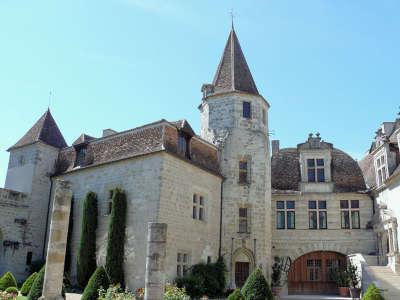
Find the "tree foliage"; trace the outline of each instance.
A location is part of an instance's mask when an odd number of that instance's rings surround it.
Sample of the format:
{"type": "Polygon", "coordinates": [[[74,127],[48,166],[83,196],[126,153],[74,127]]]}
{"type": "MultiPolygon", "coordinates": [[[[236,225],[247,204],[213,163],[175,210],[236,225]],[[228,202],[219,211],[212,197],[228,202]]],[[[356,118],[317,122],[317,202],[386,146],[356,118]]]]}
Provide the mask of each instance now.
{"type": "Polygon", "coordinates": [[[36,300],[40,297],[42,296],[42,292],[44,279],[45,271],[45,267],[44,265],[37,275],[28,294],[28,300],[36,300]]]}
{"type": "Polygon", "coordinates": [[[375,284],[370,284],[372,285],[369,285],[365,293],[362,298],[362,300],[384,300],[383,296],[381,295],[381,291],[377,288],[375,284]]]}
{"type": "Polygon", "coordinates": [[[22,286],[20,291],[23,296],[27,296],[29,292],[30,291],[34,281],[39,273],[35,272],[29,276],[25,281],[22,286]]]}
{"type": "Polygon", "coordinates": [[[229,295],[227,299],[230,300],[245,300],[245,299],[239,288],[236,289],[229,295]]]}
{"type": "Polygon", "coordinates": [[[261,270],[257,268],[248,278],[242,289],[242,294],[246,300],[273,300],[273,296],[270,288],[261,270]]]}
{"type": "Polygon", "coordinates": [[[124,191],[118,188],[113,190],[111,217],[109,225],[107,248],[106,263],[105,268],[110,280],[110,283],[124,286],[124,274],[123,267],[124,255],[125,233],[126,224],[127,204],[126,195],[124,191]]]}
{"type": "Polygon", "coordinates": [[[97,195],[93,192],[87,192],[84,203],[80,243],[78,252],[77,261],[77,279],[78,283],[81,287],[85,287],[90,277],[96,269],[96,240],[97,218],[98,213],[97,202],[97,195]]]}

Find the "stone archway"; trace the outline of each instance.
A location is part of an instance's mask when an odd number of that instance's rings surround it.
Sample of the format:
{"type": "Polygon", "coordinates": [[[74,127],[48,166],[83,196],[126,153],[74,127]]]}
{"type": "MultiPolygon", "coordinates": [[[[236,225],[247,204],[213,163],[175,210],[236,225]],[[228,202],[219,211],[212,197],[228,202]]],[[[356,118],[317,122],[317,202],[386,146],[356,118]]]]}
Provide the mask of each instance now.
{"type": "Polygon", "coordinates": [[[255,259],[252,251],[243,247],[236,250],[233,254],[232,278],[232,282],[233,282],[235,287],[242,287],[247,278],[255,268],[255,259]]]}

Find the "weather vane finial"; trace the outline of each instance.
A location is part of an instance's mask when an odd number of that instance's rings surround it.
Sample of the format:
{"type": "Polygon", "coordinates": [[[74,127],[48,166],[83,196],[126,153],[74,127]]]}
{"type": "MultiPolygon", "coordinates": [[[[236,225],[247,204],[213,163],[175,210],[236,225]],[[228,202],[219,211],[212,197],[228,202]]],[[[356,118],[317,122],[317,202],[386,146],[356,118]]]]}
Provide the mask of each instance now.
{"type": "Polygon", "coordinates": [[[231,27],[233,31],[234,28],[234,16],[233,9],[230,10],[231,22],[231,27]]]}
{"type": "Polygon", "coordinates": [[[50,109],[51,102],[52,98],[51,100],[52,95],[52,91],[50,89],[49,93],[48,104],[48,109],[50,109]]]}

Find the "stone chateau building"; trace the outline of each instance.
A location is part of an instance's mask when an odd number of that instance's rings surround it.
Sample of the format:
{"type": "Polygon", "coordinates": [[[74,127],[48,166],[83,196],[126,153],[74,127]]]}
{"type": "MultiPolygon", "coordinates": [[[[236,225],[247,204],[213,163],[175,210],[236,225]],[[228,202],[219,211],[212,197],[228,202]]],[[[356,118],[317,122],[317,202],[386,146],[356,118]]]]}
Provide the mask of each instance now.
{"type": "Polygon", "coordinates": [[[212,84],[203,84],[202,89],[203,96],[199,105],[201,124],[200,136],[196,134],[185,119],[174,122],[163,120],[121,132],[105,129],[101,137],[96,138],[83,134],[68,146],[49,109],[15,145],[8,149],[10,156],[5,186],[0,192],[0,273],[11,270],[20,281],[26,276],[29,265],[34,261],[45,258],[55,181],[60,178],[69,182],[73,193],[72,274],[76,275],[76,257],[78,249],[84,196],[90,190],[98,195],[99,211],[97,237],[97,264],[105,264],[107,228],[110,213],[111,189],[119,187],[126,191],[128,202],[128,209],[125,250],[125,276],[128,287],[132,289],[144,286],[147,228],[148,221],[168,224],[166,248],[166,279],[170,281],[186,272],[191,265],[201,262],[214,262],[222,254],[229,272],[228,286],[232,288],[242,285],[252,270],[259,266],[268,277],[275,257],[281,258],[288,271],[288,293],[334,293],[335,286],[329,277],[329,270],[345,263],[347,256],[356,253],[378,256],[382,263],[398,266],[397,218],[400,212],[395,197],[399,192],[399,122],[385,123],[378,133],[376,141],[361,166],[347,154],[321,139],[319,134],[310,134],[306,141],[292,148],[279,149],[279,141],[272,141],[271,151],[268,130],[269,102],[259,93],[243,54],[235,32],[232,28],[212,84]]]}

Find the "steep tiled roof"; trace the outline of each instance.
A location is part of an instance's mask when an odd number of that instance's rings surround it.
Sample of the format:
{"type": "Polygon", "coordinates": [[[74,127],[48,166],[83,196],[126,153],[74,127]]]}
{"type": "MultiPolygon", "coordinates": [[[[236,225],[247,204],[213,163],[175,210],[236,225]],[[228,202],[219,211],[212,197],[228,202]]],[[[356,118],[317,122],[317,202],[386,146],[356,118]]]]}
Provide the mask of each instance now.
{"type": "Polygon", "coordinates": [[[257,95],[259,94],[251,73],[243,53],[234,29],[232,28],[216,73],[213,81],[214,93],[233,91],[242,91],[257,95]]]}
{"type": "Polygon", "coordinates": [[[54,119],[51,114],[50,110],[48,109],[33,126],[16,144],[12,146],[9,150],[32,144],[39,141],[57,148],[62,148],[67,147],[67,143],[65,142],[64,138],[59,129],[54,119]]]}
{"type": "MultiPolygon", "coordinates": [[[[299,153],[297,148],[288,148],[282,149],[279,152],[272,156],[271,167],[272,188],[278,190],[286,190],[299,191],[299,184],[301,180],[299,157],[299,153]]],[[[332,177],[335,192],[354,192],[366,190],[364,179],[361,170],[356,161],[343,151],[334,148],[332,151],[332,163],[331,167],[332,177]]]]}

